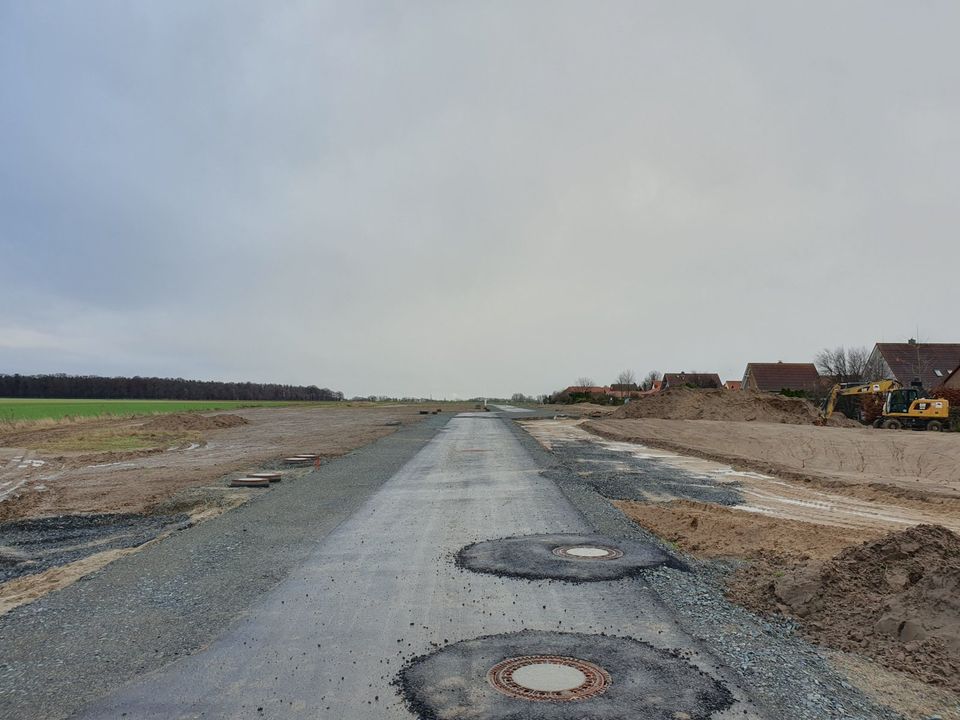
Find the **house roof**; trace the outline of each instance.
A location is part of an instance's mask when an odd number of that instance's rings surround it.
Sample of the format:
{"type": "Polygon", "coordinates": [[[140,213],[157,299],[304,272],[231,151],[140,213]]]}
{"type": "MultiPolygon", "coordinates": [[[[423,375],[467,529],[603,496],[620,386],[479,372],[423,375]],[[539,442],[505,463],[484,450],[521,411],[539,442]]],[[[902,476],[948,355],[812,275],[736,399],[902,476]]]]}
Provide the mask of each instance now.
{"type": "Polygon", "coordinates": [[[745,377],[752,376],[757,389],[764,392],[778,392],[783,389],[796,390],[816,390],[820,384],[820,376],[814,363],[778,363],[748,363],[745,373],[745,377]]]}
{"type": "Polygon", "coordinates": [[[662,386],[664,387],[692,385],[699,388],[722,388],[723,384],[718,374],[714,373],[664,373],[662,380],[662,386]]]}
{"type": "Polygon", "coordinates": [[[883,358],[895,378],[904,385],[909,385],[918,377],[925,388],[930,389],[940,386],[960,364],[960,343],[878,343],[875,349],[883,358]]]}
{"type": "Polygon", "coordinates": [[[956,380],[960,380],[960,364],[958,367],[953,370],[943,381],[944,386],[949,382],[956,380]]]}
{"type": "Polygon", "coordinates": [[[569,394],[589,394],[604,395],[610,388],[603,386],[569,386],[562,392],[569,394]]]}

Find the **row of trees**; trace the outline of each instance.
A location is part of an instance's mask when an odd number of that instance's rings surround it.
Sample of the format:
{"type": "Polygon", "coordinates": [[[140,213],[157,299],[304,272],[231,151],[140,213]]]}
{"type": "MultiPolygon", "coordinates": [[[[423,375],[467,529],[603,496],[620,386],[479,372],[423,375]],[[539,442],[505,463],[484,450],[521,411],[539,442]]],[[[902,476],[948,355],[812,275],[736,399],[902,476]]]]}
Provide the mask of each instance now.
{"type": "Polygon", "coordinates": [[[202,381],[177,378],[73,376],[64,374],[38,375],[0,374],[0,397],[20,398],[109,399],[217,400],[256,401],[304,401],[343,400],[343,393],[325,388],[268,383],[202,381]]]}

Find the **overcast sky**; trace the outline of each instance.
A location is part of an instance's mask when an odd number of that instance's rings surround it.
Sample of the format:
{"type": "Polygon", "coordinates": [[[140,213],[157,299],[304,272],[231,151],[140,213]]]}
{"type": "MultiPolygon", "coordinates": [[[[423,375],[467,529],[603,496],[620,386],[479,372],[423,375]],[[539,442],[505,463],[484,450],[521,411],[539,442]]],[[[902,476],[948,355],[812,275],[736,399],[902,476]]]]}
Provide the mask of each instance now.
{"type": "Polygon", "coordinates": [[[0,372],[135,374],[318,384],[354,394],[461,396],[549,392],[584,376],[611,383],[619,370],[712,371],[739,379],[747,361],[809,361],[821,347],[907,340],[960,341],[957,288],[960,259],[960,3],[794,2],[355,2],[0,2],[0,372]]]}

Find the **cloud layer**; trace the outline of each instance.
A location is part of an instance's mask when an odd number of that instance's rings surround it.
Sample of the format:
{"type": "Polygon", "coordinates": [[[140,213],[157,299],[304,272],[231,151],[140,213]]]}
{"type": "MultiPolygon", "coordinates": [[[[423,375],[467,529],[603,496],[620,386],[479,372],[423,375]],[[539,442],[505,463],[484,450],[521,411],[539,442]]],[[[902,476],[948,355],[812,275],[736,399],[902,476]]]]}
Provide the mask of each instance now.
{"type": "Polygon", "coordinates": [[[357,393],[461,396],[548,392],[586,374],[608,383],[622,368],[715,371],[738,378],[746,361],[809,360],[821,346],[905,339],[957,340],[949,267],[960,265],[960,54],[952,36],[960,11],[952,2],[881,8],[875,4],[657,3],[121,3],[6,4],[0,15],[0,323],[0,370],[120,373],[315,383],[357,393]]]}

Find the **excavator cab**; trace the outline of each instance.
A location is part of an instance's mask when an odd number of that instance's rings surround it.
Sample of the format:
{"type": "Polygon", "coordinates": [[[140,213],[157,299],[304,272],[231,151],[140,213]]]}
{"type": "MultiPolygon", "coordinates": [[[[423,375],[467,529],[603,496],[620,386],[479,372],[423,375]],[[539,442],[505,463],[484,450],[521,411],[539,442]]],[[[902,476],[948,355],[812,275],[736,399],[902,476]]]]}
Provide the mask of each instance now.
{"type": "Polygon", "coordinates": [[[914,387],[892,390],[887,396],[884,409],[884,415],[892,413],[905,413],[909,412],[911,404],[921,396],[921,392],[914,387]]]}

